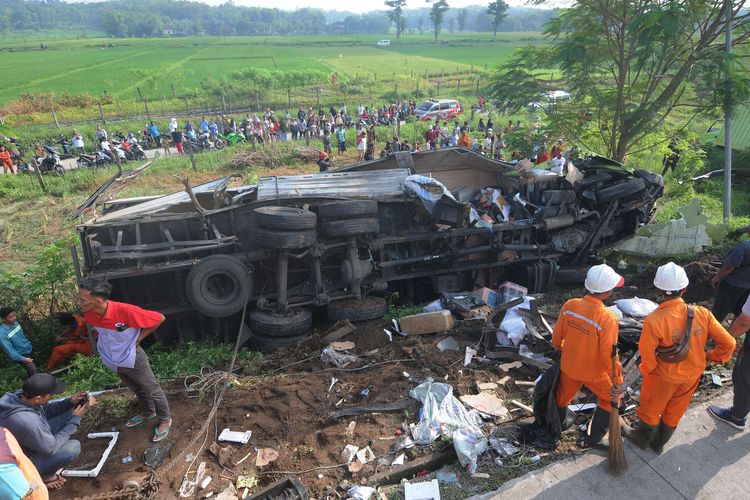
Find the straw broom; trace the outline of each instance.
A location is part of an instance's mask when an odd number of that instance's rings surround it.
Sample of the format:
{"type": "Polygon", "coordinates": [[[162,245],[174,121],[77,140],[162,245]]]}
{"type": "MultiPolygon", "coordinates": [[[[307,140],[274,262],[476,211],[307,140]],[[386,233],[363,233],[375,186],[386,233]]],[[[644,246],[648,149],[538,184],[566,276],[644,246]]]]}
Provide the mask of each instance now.
{"type": "MultiPolygon", "coordinates": [[[[610,473],[617,476],[627,469],[623,438],[621,434],[619,413],[618,409],[619,405],[617,400],[613,398],[611,402],[611,408],[609,426],[609,465],[610,473]]],[[[613,344],[612,353],[613,384],[617,379],[616,364],[617,346],[613,344]]]]}

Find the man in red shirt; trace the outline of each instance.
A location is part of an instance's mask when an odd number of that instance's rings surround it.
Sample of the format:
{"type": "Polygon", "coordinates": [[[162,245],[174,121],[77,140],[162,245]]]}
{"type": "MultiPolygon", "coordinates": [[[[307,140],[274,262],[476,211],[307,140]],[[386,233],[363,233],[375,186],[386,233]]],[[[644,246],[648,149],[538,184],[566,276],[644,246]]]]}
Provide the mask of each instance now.
{"type": "Polygon", "coordinates": [[[169,433],[172,423],[168,401],[162,389],[156,380],[145,352],[140,346],[140,342],[157,328],[166,319],[161,313],[143,309],[133,305],[109,300],[112,287],[107,281],[95,278],[86,278],[79,284],[78,295],[78,304],[84,315],[85,320],[95,328],[99,334],[97,345],[102,362],[108,367],[117,373],[121,380],[136,394],[142,412],[126,421],[126,427],[134,427],[155,418],[159,420],[154,432],[153,442],[159,442],[166,438],[169,433]]]}

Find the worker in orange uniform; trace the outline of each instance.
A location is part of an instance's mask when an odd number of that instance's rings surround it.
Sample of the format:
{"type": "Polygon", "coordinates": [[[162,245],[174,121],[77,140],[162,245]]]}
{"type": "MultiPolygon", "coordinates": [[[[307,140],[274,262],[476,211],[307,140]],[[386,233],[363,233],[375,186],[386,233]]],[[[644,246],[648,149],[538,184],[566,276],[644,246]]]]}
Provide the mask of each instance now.
{"type": "Polygon", "coordinates": [[[618,338],[618,322],[614,314],[604,306],[604,301],[611,297],[615,288],[623,287],[624,279],[609,266],[602,264],[589,269],[585,282],[585,287],[589,293],[582,298],[571,299],[563,305],[552,335],[552,344],[561,354],[560,375],[556,391],[556,400],[561,419],[565,416],[568,405],[582,386],[586,386],[597,398],[597,408],[594,414],[588,434],[583,434],[580,445],[591,446],[598,444],[607,433],[612,400],[617,400],[622,392],[622,370],[619,359],[616,359],[617,373],[616,381],[612,380],[612,358],[618,338]]]}
{"type": "Polygon", "coordinates": [[[53,348],[47,367],[50,371],[78,354],[88,356],[92,356],[92,349],[91,342],[89,338],[86,320],[81,316],[63,313],[59,315],[59,322],[68,328],[65,332],[60,335],[55,337],[55,341],[61,343],[53,348]]]}
{"type": "Polygon", "coordinates": [[[713,362],[724,363],[730,359],[737,343],[707,309],[696,305],[688,305],[681,298],[690,282],[683,268],[671,262],[658,268],[654,281],[654,286],[662,292],[662,299],[658,308],[645,318],[639,345],[641,360],[640,370],[643,376],[643,382],[640,393],[640,405],[637,410],[639,420],[633,428],[623,426],[623,434],[643,450],[649,446],[658,453],[662,453],[664,446],[672,437],[680,420],[687,408],[694,392],[707,365],[713,362]],[[706,344],[709,337],[716,342],[716,347],[706,352],[706,344]]]}

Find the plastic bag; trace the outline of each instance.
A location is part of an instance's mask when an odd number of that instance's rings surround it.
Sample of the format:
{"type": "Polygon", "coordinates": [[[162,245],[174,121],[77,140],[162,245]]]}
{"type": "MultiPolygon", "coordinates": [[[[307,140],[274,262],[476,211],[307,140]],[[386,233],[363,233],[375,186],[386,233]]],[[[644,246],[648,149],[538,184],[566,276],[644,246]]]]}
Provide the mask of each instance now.
{"type": "Polygon", "coordinates": [[[480,428],[481,419],[476,411],[468,412],[460,401],[452,395],[453,388],[449,384],[433,382],[430,378],[410,391],[410,396],[423,403],[421,421],[412,428],[412,436],[417,444],[429,444],[442,435],[446,435],[452,438],[460,463],[473,473],[477,467],[477,459],[487,448],[487,440],[480,428]]]}
{"type": "Polygon", "coordinates": [[[615,300],[615,303],[617,307],[623,314],[637,318],[643,318],[647,316],[657,309],[658,305],[654,302],[644,298],[633,297],[635,298],[615,300]]]}
{"type": "Polygon", "coordinates": [[[425,207],[431,215],[434,211],[435,205],[444,195],[455,201],[454,197],[446,187],[440,182],[435,179],[429,177],[418,175],[411,175],[406,177],[404,184],[405,188],[415,193],[422,201],[425,207]],[[426,186],[431,187],[428,190],[426,186]]]}
{"type": "Polygon", "coordinates": [[[340,368],[352,363],[358,362],[361,359],[355,355],[346,354],[342,352],[335,351],[331,346],[324,348],[321,352],[321,362],[332,365],[340,368]]]}
{"type": "Polygon", "coordinates": [[[499,328],[507,334],[507,338],[517,347],[519,345],[527,333],[526,327],[522,317],[518,312],[519,309],[529,310],[531,301],[535,299],[531,297],[525,297],[524,302],[507,310],[499,328]]]}
{"type": "Polygon", "coordinates": [[[369,499],[372,495],[376,493],[376,489],[372,487],[364,486],[355,486],[347,490],[347,495],[352,498],[356,500],[365,500],[369,499]]]}
{"type": "Polygon", "coordinates": [[[623,319],[623,314],[621,310],[615,305],[607,307],[607,309],[608,309],[615,314],[615,315],[618,320],[623,319]]]}

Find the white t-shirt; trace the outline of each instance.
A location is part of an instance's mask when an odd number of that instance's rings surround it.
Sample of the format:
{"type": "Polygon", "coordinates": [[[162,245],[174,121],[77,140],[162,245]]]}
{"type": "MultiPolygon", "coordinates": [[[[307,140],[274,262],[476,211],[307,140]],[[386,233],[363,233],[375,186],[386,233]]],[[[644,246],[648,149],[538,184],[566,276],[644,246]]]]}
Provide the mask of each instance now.
{"type": "Polygon", "coordinates": [[[750,298],[749,296],[747,300],[745,303],[742,308],[742,314],[743,314],[750,317],[750,298]]]}
{"type": "Polygon", "coordinates": [[[358,143],[357,148],[358,151],[365,151],[366,149],[366,145],[367,141],[366,137],[363,136],[361,141],[358,143]]]}

